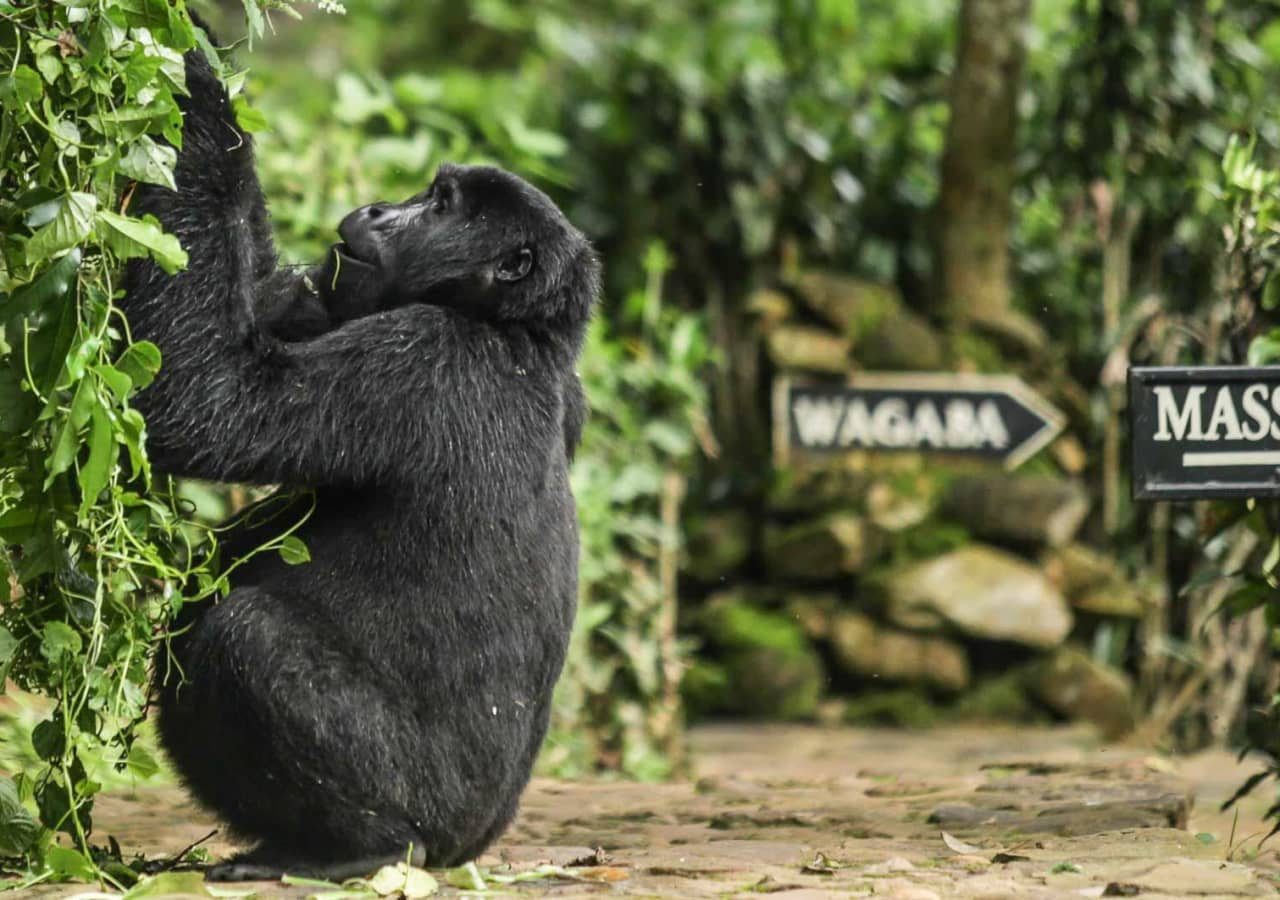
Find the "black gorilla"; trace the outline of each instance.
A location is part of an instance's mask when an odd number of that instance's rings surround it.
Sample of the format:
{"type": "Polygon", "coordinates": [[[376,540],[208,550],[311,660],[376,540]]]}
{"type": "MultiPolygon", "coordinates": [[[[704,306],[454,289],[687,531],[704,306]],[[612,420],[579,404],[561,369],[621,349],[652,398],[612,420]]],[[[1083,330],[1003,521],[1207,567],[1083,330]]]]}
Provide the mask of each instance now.
{"type": "MultiPolygon", "coordinates": [[[[291,568],[275,554],[259,554],[233,571],[230,596],[184,609],[169,654],[156,661],[161,740],[195,796],[258,846],[210,872],[219,879],[273,878],[287,872],[340,879],[412,853],[418,863],[453,865],[478,855],[511,821],[546,730],[552,689],[563,663],[576,601],[578,527],[566,469],[581,428],[585,407],[574,368],[598,289],[598,264],[590,246],[545,195],[495,168],[444,166],[428,191],[399,204],[375,204],[348,215],[326,263],[307,273],[278,268],[248,137],[237,126],[226,95],[203,56],[188,54],[184,133],[176,170],[177,192],[140,186],[134,213],[153,213],[189,252],[190,268],[170,278],[149,263],[131,264],[123,304],[135,337],[159,344],[164,368],[137,402],[147,419],[151,460],[161,471],[216,480],[314,487],[315,509],[300,530],[314,561],[291,568]]],[[[279,526],[241,528],[226,541],[231,558],[279,526]]]]}

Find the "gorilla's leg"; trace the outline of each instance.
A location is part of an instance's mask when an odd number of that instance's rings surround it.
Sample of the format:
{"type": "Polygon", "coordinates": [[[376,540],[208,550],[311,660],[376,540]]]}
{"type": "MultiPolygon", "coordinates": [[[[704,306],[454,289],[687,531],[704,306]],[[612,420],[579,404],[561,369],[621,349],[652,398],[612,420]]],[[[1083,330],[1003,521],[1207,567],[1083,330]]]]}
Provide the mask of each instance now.
{"type": "MultiPolygon", "coordinates": [[[[404,859],[411,845],[424,859],[452,858],[457,850],[447,833],[420,819],[423,791],[439,788],[431,803],[448,811],[448,784],[440,785],[423,762],[428,759],[427,730],[393,690],[377,681],[377,661],[356,658],[341,642],[341,630],[315,620],[301,604],[290,604],[257,588],[238,588],[222,601],[189,606],[172,641],[173,657],[182,674],[159,661],[160,728],[166,746],[198,799],[223,813],[235,832],[261,840],[259,847],[210,875],[227,878],[271,878],[286,871],[329,875],[353,869],[361,874],[383,862],[404,859]]],[[[435,733],[430,741],[448,743],[449,736],[435,733]]]]}

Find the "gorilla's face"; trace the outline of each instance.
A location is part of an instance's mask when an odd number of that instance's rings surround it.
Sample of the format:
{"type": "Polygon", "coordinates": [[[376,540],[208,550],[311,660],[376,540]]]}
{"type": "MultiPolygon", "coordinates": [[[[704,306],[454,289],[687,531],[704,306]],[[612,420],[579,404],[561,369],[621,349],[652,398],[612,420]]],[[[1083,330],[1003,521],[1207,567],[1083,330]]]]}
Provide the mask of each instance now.
{"type": "Polygon", "coordinates": [[[512,174],[492,167],[443,165],[429,189],[398,204],[374,203],[351,212],[338,227],[342,242],[332,247],[318,286],[332,315],[341,320],[410,303],[447,305],[476,316],[498,319],[555,319],[565,315],[586,318],[598,283],[598,265],[588,243],[544,194],[512,174]]]}

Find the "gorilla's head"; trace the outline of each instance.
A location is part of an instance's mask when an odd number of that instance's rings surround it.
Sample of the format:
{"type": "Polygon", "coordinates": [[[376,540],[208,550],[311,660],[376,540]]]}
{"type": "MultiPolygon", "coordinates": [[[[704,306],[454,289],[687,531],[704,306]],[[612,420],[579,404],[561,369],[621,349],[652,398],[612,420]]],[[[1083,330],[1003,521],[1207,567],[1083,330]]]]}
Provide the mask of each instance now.
{"type": "Polygon", "coordinates": [[[342,241],[331,249],[318,285],[330,313],[340,320],[411,303],[446,305],[470,315],[495,320],[518,320],[573,327],[586,322],[599,287],[599,265],[590,245],[546,195],[511,173],[492,167],[445,164],[427,190],[398,204],[375,203],[353,211],[338,226],[342,241]]]}

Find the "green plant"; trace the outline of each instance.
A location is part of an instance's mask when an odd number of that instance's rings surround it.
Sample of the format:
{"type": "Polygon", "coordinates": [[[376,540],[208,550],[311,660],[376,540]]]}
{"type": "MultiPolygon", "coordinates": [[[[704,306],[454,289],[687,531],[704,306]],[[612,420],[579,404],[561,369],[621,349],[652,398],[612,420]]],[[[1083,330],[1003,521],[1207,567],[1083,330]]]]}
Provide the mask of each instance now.
{"type": "MultiPolygon", "coordinates": [[[[1225,214],[1226,254],[1222,279],[1235,319],[1233,329],[1237,335],[1255,335],[1247,347],[1248,362],[1253,365],[1273,365],[1280,361],[1280,327],[1263,330],[1280,305],[1280,169],[1268,167],[1258,156],[1257,141],[1244,142],[1233,135],[1223,157],[1220,181],[1210,187],[1225,214]]],[[[1252,500],[1245,504],[1224,504],[1209,521],[1213,524],[1211,548],[1233,542],[1244,550],[1235,559],[1223,552],[1185,590],[1194,590],[1206,585],[1218,585],[1221,599],[1215,612],[1235,619],[1263,611],[1266,631],[1256,651],[1266,655],[1276,649],[1280,626],[1280,503],[1274,500],[1252,500]]],[[[1263,756],[1267,767],[1250,777],[1223,806],[1229,808],[1268,779],[1280,781],[1280,697],[1271,697],[1269,704],[1253,710],[1246,721],[1246,748],[1263,756]]],[[[1280,831],[1280,800],[1266,811],[1266,817],[1274,822],[1270,835],[1280,831]]],[[[1234,647],[1232,652],[1243,655],[1247,649],[1234,647]]]]}
{"type": "Polygon", "coordinates": [[[638,778],[664,778],[679,761],[683,721],[678,692],[685,650],[675,633],[675,573],[679,551],[678,512],[686,472],[699,449],[696,434],[705,433],[706,388],[702,380],[712,355],[701,319],[664,306],[662,287],[671,260],[661,244],[654,242],[644,257],[646,279],[613,317],[597,316],[590,333],[580,369],[592,410],[572,475],[582,537],[580,606],[569,660],[555,700],[551,732],[542,762],[543,768],[563,775],[613,769],[638,778]]]}
{"type": "MultiPolygon", "coordinates": [[[[150,258],[169,273],[186,266],[185,251],[151,219],[130,216],[129,200],[136,181],[171,186],[182,121],[177,99],[184,91],[183,53],[196,47],[214,53],[192,23],[183,0],[61,0],[38,4],[0,1],[0,368],[0,677],[53,700],[49,715],[29,732],[37,763],[0,782],[0,856],[26,856],[30,878],[98,877],[118,884],[125,874],[98,867],[106,858],[88,845],[94,797],[110,769],[146,778],[158,765],[136,737],[146,715],[149,661],[178,609],[226,587],[210,564],[217,552],[212,532],[193,523],[171,480],[153,475],[147,462],[145,423],[130,399],[150,382],[162,362],[156,346],[133,340],[117,306],[120,267],[127,259],[150,258]],[[54,844],[57,831],[71,835],[75,849],[54,844]]],[[[262,35],[267,12],[287,4],[245,0],[252,35],[262,35]]],[[[237,98],[241,118],[252,121],[253,111],[237,98]]],[[[273,545],[292,552],[299,549],[284,538],[273,545]]]]}

